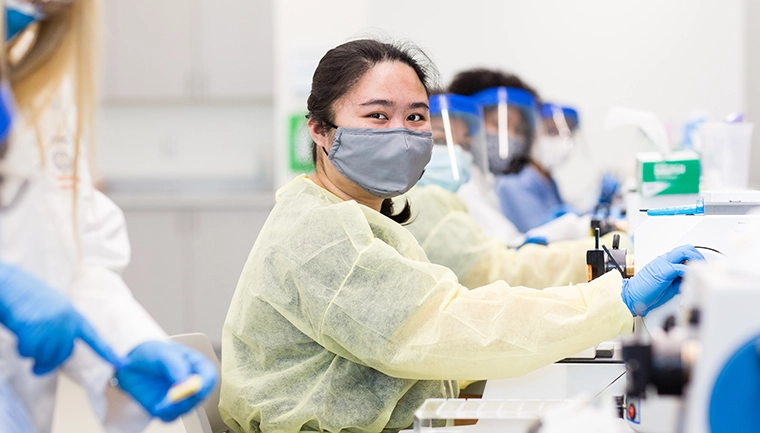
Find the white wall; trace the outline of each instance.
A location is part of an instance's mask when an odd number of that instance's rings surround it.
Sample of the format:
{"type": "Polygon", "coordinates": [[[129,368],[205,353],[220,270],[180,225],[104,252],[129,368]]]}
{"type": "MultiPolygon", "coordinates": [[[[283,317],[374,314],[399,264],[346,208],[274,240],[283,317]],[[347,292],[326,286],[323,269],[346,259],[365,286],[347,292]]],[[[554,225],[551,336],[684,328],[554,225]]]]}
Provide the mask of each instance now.
{"type": "MultiPolygon", "coordinates": [[[[275,3],[275,137],[278,147],[284,146],[283,129],[284,115],[298,98],[306,99],[297,90],[309,86],[296,80],[308,80],[320,56],[328,49],[354,37],[369,33],[409,39],[421,46],[433,59],[440,70],[443,83],[447,84],[457,71],[478,66],[494,67],[516,72],[539,90],[544,97],[574,104],[580,109],[587,137],[606,162],[611,163],[615,157],[601,128],[609,106],[624,105],[652,110],[675,128],[693,109],[706,110],[715,118],[747,108],[747,2],[743,0],[689,0],[618,2],[603,0],[568,1],[564,0],[520,0],[414,1],[388,0],[380,3],[369,1],[350,1],[314,2],[303,0],[284,0],[275,3]]],[[[280,168],[276,184],[287,180],[290,175],[280,168]]]]}
{"type": "Polygon", "coordinates": [[[214,179],[237,180],[250,183],[253,190],[272,189],[273,127],[271,106],[267,104],[237,103],[153,104],[141,103],[137,104],[107,104],[102,107],[98,124],[99,133],[97,154],[101,169],[107,181],[196,181],[202,179],[214,179]]]}
{"type": "Polygon", "coordinates": [[[271,190],[273,173],[272,76],[272,0],[105,0],[104,5],[104,46],[102,92],[103,101],[98,126],[98,161],[107,182],[126,181],[154,182],[154,187],[161,189],[169,182],[187,181],[188,188],[192,189],[204,182],[235,179],[253,190],[271,190]]]}
{"type": "Polygon", "coordinates": [[[753,140],[750,170],[750,183],[752,187],[760,189],[760,27],[749,23],[760,23],[760,2],[753,0],[749,0],[745,23],[748,39],[747,54],[748,52],[747,69],[748,105],[747,110],[748,120],[755,124],[755,130],[753,134],[753,140]]]}

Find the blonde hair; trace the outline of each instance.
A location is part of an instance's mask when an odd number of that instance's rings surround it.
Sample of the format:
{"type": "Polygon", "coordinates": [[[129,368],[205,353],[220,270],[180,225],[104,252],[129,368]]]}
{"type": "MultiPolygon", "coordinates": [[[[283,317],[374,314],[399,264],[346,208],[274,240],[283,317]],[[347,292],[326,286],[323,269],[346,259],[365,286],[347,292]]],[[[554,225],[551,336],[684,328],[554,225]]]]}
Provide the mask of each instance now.
{"type": "Polygon", "coordinates": [[[35,129],[42,162],[45,162],[44,135],[39,122],[42,113],[49,105],[61,86],[64,79],[70,79],[73,85],[74,101],[77,111],[75,129],[72,134],[75,148],[73,167],[73,217],[75,233],[77,233],[77,197],[79,177],[78,168],[82,142],[87,143],[90,156],[91,172],[94,158],[94,125],[98,85],[97,81],[100,52],[101,31],[100,0],[74,0],[69,13],[70,24],[63,38],[51,56],[36,70],[12,83],[13,92],[19,109],[30,125],[35,129]]]}

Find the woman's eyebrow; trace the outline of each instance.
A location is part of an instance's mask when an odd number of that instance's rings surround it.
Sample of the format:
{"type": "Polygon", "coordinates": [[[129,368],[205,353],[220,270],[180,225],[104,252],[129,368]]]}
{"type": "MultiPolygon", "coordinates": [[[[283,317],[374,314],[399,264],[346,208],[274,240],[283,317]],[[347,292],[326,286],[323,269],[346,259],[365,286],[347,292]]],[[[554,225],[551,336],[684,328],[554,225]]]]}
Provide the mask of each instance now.
{"type": "MultiPolygon", "coordinates": [[[[365,106],[378,105],[388,107],[393,107],[397,104],[389,100],[383,99],[373,99],[360,104],[360,106],[365,106]]],[[[414,109],[424,109],[429,110],[429,105],[425,102],[420,101],[409,104],[409,108],[414,109]]]]}
{"type": "Polygon", "coordinates": [[[379,105],[388,107],[392,107],[396,104],[391,101],[383,99],[373,99],[358,105],[362,106],[379,105]]]}

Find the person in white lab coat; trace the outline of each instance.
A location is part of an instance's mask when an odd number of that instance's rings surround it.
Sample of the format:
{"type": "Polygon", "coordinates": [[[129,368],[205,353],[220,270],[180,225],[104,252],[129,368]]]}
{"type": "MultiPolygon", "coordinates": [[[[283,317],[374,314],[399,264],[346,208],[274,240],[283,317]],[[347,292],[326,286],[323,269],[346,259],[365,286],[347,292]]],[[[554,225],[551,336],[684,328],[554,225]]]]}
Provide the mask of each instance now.
{"type": "MultiPolygon", "coordinates": [[[[8,25],[10,76],[17,103],[17,115],[2,164],[2,182],[0,186],[0,261],[34,275],[48,285],[64,294],[123,361],[116,368],[99,357],[86,347],[79,345],[61,369],[86,390],[94,411],[109,432],[140,432],[154,416],[170,421],[191,409],[210,392],[216,379],[215,367],[203,355],[179,345],[166,342],[166,334],[134,298],[120,275],[130,260],[130,248],[123,214],[117,206],[93,187],[86,143],[91,142],[95,80],[98,0],[77,0],[72,2],[7,2],[8,25]],[[203,386],[194,396],[168,406],[164,401],[169,387],[192,375],[197,374],[203,378],[203,386]],[[27,23],[12,17],[10,12],[30,17],[27,23]],[[31,46],[24,43],[29,32],[35,37],[31,46]]],[[[0,327],[0,373],[17,395],[39,433],[50,431],[55,400],[57,372],[39,376],[32,372],[32,360],[19,356],[15,334],[0,327]]]]}

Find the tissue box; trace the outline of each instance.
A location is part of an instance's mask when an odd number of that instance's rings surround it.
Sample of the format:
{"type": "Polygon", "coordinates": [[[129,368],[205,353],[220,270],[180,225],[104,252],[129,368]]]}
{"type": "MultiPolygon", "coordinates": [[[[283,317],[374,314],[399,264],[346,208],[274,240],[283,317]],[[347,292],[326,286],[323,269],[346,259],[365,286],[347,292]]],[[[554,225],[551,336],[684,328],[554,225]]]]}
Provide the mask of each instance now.
{"type": "Polygon", "coordinates": [[[640,194],[644,197],[651,197],[663,195],[682,194],[695,194],[699,192],[700,176],[700,162],[698,154],[691,152],[675,152],[665,157],[660,152],[639,153],[637,157],[639,188],[640,194]]]}

